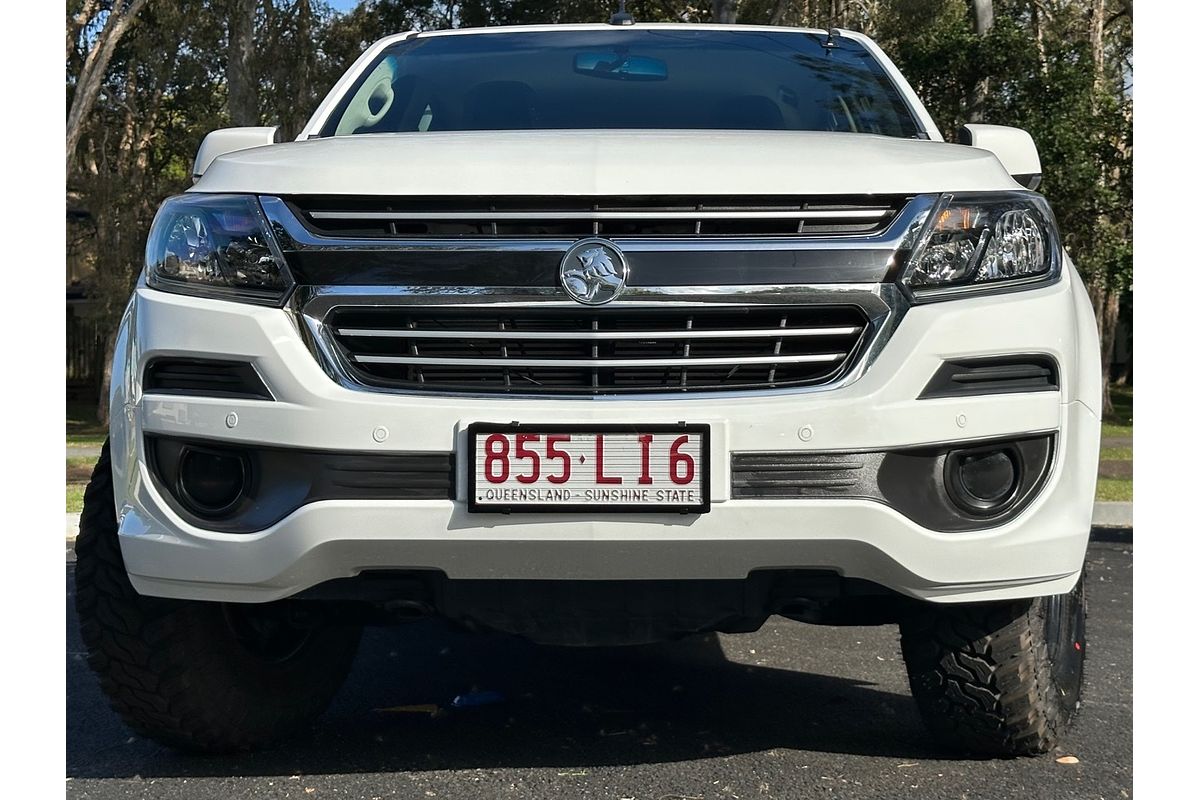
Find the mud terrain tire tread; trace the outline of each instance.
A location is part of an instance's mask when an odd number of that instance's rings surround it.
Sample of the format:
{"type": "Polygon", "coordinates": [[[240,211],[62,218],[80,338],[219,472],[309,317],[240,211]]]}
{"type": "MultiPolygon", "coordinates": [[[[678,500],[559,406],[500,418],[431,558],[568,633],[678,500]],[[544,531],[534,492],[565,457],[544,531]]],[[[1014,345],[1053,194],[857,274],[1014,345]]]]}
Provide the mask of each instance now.
{"type": "Polygon", "coordinates": [[[89,664],[115,711],[134,732],[181,750],[216,753],[263,747],[301,729],[326,709],[350,668],[360,635],[359,627],[331,625],[315,630],[294,655],[282,661],[265,660],[237,646],[220,604],[139,596],[127,577],[118,539],[109,446],[106,440],[86,491],[76,544],[75,603],[89,664]]]}
{"type": "MultiPolygon", "coordinates": [[[[941,743],[951,748],[989,756],[1037,755],[1051,750],[1072,721],[1079,706],[1085,643],[1081,626],[1073,641],[1065,642],[1060,657],[1071,659],[1075,670],[1061,686],[1049,659],[1045,631],[1047,597],[1007,603],[940,607],[912,616],[901,624],[901,643],[912,692],[926,725],[941,743]]],[[[1083,603],[1083,577],[1077,586],[1063,601],[1083,603]]]]}

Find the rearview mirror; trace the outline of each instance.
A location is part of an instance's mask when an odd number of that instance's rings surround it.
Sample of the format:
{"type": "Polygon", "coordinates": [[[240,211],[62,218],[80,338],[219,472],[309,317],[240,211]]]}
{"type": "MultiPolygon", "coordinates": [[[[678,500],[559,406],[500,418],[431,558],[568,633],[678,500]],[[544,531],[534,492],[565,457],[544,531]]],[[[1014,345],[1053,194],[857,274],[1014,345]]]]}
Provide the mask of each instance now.
{"type": "Polygon", "coordinates": [[[968,124],[959,129],[957,139],[959,143],[990,151],[995,155],[1014,180],[1029,189],[1034,190],[1040,185],[1042,174],[1039,155],[1035,143],[1027,131],[1015,127],[981,124],[968,124]]]}
{"type": "Polygon", "coordinates": [[[197,180],[218,156],[235,151],[276,143],[280,140],[278,125],[267,127],[241,127],[215,130],[206,135],[198,149],[192,171],[193,183],[197,180]]]}
{"type": "Polygon", "coordinates": [[[666,63],[658,59],[612,52],[602,53],[580,53],[575,56],[574,69],[576,73],[593,77],[618,80],[637,81],[657,81],[666,80],[668,76],[666,63]]]}

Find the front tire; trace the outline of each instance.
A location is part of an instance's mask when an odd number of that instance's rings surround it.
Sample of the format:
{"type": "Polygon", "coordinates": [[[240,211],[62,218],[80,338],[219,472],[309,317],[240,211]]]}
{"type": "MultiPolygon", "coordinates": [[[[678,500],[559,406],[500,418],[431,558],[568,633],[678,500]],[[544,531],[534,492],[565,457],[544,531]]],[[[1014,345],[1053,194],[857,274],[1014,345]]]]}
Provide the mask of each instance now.
{"type": "Polygon", "coordinates": [[[913,694],[926,725],[940,742],[950,748],[988,756],[1037,755],[1051,750],[1072,721],[1079,707],[1086,649],[1084,580],[1083,575],[1071,593],[1014,602],[933,607],[913,616],[901,623],[902,649],[913,694]]]}
{"type": "Polygon", "coordinates": [[[326,708],[349,671],[362,629],[322,615],[317,607],[284,602],[258,605],[171,600],[138,595],[128,579],[119,546],[108,445],[106,441],[85,495],[76,545],[76,608],[89,662],[113,708],[134,731],[177,749],[206,752],[224,752],[262,747],[300,730],[326,708]]]}

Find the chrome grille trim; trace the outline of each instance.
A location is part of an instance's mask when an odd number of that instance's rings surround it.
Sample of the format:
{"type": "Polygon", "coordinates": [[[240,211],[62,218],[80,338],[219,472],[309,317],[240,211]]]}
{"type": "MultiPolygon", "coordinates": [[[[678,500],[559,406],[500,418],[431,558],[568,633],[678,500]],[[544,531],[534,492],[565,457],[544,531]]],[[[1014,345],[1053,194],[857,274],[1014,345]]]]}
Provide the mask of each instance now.
{"type": "Polygon", "coordinates": [[[504,356],[497,358],[447,358],[416,356],[375,356],[351,354],[351,358],[358,363],[369,364],[424,365],[445,366],[480,366],[501,368],[514,367],[583,368],[616,368],[623,367],[638,368],[669,367],[698,368],[708,366],[736,366],[760,364],[832,363],[845,358],[848,354],[843,352],[799,355],[776,356],[655,358],[651,359],[625,358],[566,359],[556,358],[527,359],[504,356]]]}
{"type": "MultiPolygon", "coordinates": [[[[853,304],[862,307],[869,317],[885,313],[895,305],[893,297],[898,291],[894,284],[856,283],[829,283],[796,285],[705,285],[627,287],[621,298],[608,307],[635,308],[679,307],[694,305],[707,307],[760,305],[853,304]]],[[[561,287],[365,285],[298,286],[292,300],[292,307],[310,318],[323,320],[333,308],[347,306],[384,307],[400,305],[426,305],[496,307],[519,307],[533,304],[538,307],[582,309],[581,305],[567,298],[561,287]]]]}
{"type": "MultiPolygon", "coordinates": [[[[814,235],[802,237],[783,235],[759,235],[734,237],[625,235],[610,236],[625,252],[702,251],[735,252],[749,248],[754,250],[835,251],[840,264],[857,251],[863,251],[865,258],[886,255],[899,247],[914,225],[919,225],[937,202],[938,195],[916,195],[892,214],[891,208],[870,209],[872,213],[882,212],[878,220],[893,214],[882,229],[855,235],[814,235]]],[[[265,195],[258,199],[284,252],[374,251],[465,250],[491,252],[530,252],[565,251],[579,236],[480,238],[445,237],[365,237],[325,235],[308,230],[282,197],[265,195]]],[[[706,210],[680,212],[691,218],[706,210]]],[[[814,214],[820,210],[792,209],[798,213],[814,214]]],[[[534,216],[527,212],[520,212],[525,219],[534,216]]]]}
{"type": "Polygon", "coordinates": [[[616,339],[639,340],[645,339],[786,338],[792,337],[853,335],[861,331],[861,326],[810,328],[779,328],[732,330],[638,331],[615,331],[603,332],[581,331],[487,331],[457,330],[451,331],[408,329],[395,330],[340,328],[335,331],[338,336],[427,339],[459,339],[556,340],[560,339],[585,340],[607,340],[616,339]]]}
{"type": "Polygon", "coordinates": [[[910,198],[903,195],[778,195],[632,196],[610,195],[557,196],[353,196],[298,194],[281,198],[292,216],[313,235],[331,239],[359,238],[381,240],[484,240],[581,238],[585,236],[725,239],[779,237],[791,240],[856,238],[877,235],[901,212],[910,198]]]}
{"type": "Polygon", "coordinates": [[[890,213],[890,208],[868,209],[807,210],[799,209],[759,210],[732,209],[728,210],[664,211],[580,211],[572,212],[535,210],[514,212],[505,212],[488,210],[478,211],[435,212],[395,211],[372,212],[312,211],[307,213],[314,219],[345,220],[467,220],[480,222],[526,220],[624,220],[737,219],[769,220],[773,219],[871,221],[883,219],[890,213]]]}

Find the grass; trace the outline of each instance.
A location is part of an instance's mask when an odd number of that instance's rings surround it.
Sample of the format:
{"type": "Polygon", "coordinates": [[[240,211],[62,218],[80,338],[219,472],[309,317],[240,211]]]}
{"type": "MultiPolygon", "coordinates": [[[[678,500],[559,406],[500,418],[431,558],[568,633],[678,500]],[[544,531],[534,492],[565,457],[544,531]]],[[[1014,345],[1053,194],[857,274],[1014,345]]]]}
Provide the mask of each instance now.
{"type": "Polygon", "coordinates": [[[66,513],[78,513],[82,511],[83,503],[83,497],[85,488],[84,484],[66,484],[66,513]]]}
{"type": "Polygon", "coordinates": [[[1133,386],[1113,386],[1109,389],[1114,408],[1113,412],[1104,420],[1102,428],[1102,435],[1109,437],[1131,437],[1133,433],[1133,386]]]}
{"type": "Polygon", "coordinates": [[[72,457],[67,458],[66,469],[66,481],[68,485],[73,484],[86,484],[90,479],[93,470],[98,459],[94,457],[72,457]]]}
{"type": "Polygon", "coordinates": [[[69,446],[88,447],[98,447],[102,446],[107,437],[106,435],[72,436],[68,435],[66,444],[69,446]]]}
{"type": "MultiPolygon", "coordinates": [[[[79,513],[82,509],[84,491],[98,458],[89,456],[78,456],[66,458],[66,513],[79,513]]],[[[73,442],[68,436],[68,443],[73,442]]]]}
{"type": "Polygon", "coordinates": [[[1133,502],[1133,483],[1132,479],[1099,478],[1097,483],[1096,500],[1112,502],[1133,502]]]}
{"type": "MultiPolygon", "coordinates": [[[[1102,437],[1133,437],[1133,386],[1111,386],[1110,393],[1114,408],[1112,413],[1102,422],[1102,437]]],[[[1112,502],[1133,502],[1133,482],[1131,478],[1110,478],[1100,477],[1097,483],[1096,500],[1112,502]]],[[[1133,461],[1133,448],[1129,446],[1102,447],[1100,457],[1102,461],[1133,461]]]]}
{"type": "Polygon", "coordinates": [[[96,409],[94,404],[68,401],[66,417],[66,436],[68,445],[95,446],[101,446],[107,435],[107,428],[96,421],[96,409]]]}
{"type": "MultiPolygon", "coordinates": [[[[107,437],[107,427],[96,421],[96,408],[94,403],[73,401],[68,400],[66,411],[66,445],[97,447],[101,446],[107,437]]],[[[65,474],[66,480],[66,513],[79,513],[82,509],[84,490],[97,460],[96,456],[73,456],[66,458],[65,474]]]]}
{"type": "Polygon", "coordinates": [[[1104,422],[1102,425],[1102,436],[1107,437],[1132,437],[1133,433],[1132,426],[1121,425],[1116,423],[1104,422]]]}

